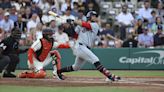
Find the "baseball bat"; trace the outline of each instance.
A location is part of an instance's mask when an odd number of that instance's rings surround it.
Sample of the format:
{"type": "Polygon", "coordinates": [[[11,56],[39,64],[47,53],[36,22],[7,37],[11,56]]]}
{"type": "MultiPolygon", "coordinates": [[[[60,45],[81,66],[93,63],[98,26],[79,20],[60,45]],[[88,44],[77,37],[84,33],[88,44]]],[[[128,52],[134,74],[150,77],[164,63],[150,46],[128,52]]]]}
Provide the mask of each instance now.
{"type": "Polygon", "coordinates": [[[61,19],[64,19],[61,17],[56,13],[52,11],[49,11],[48,14],[53,15],[51,16],[57,17],[61,19]]]}

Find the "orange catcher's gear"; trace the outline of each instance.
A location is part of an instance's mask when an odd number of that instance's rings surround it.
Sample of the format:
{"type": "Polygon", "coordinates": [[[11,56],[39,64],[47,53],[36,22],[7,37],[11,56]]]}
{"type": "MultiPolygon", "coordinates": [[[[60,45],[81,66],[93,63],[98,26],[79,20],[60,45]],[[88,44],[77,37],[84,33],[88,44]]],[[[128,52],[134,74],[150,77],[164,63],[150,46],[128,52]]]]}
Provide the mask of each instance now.
{"type": "Polygon", "coordinates": [[[37,59],[41,61],[41,62],[44,61],[48,54],[52,48],[52,42],[50,42],[45,39],[41,39],[42,47],[41,51],[42,50],[40,53],[39,51],[35,53],[38,54],[37,57],[37,59]]]}
{"type": "Polygon", "coordinates": [[[32,71],[27,71],[23,72],[18,75],[19,78],[45,78],[46,76],[46,72],[43,70],[41,70],[37,72],[36,73],[32,71]]]}
{"type": "Polygon", "coordinates": [[[42,45],[41,49],[35,52],[34,51],[32,48],[29,49],[28,54],[28,59],[31,65],[32,63],[33,65],[33,55],[41,62],[43,62],[46,58],[48,54],[52,48],[52,42],[47,41],[47,40],[43,38],[41,39],[40,40],[42,45]]]}

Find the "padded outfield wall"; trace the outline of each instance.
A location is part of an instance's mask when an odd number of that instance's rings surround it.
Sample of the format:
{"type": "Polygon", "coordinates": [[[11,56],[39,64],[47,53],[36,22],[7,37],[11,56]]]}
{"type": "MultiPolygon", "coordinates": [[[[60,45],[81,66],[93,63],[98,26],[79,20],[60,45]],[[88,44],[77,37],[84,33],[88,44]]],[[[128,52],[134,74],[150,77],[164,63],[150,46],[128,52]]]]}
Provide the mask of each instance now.
{"type": "MultiPolygon", "coordinates": [[[[137,69],[142,70],[164,70],[164,49],[162,48],[158,49],[154,49],[136,48],[116,48],[93,48],[92,50],[99,58],[103,65],[109,69],[118,69],[135,70],[137,69]]],[[[70,65],[74,63],[75,57],[71,49],[58,49],[62,57],[62,67],[70,65]]],[[[20,69],[27,69],[27,55],[26,53],[20,55],[20,62],[17,68],[20,69]]],[[[82,69],[95,69],[95,67],[91,64],[87,62],[82,69]]],[[[46,69],[52,69],[52,65],[51,64],[47,66],[46,69]]]]}

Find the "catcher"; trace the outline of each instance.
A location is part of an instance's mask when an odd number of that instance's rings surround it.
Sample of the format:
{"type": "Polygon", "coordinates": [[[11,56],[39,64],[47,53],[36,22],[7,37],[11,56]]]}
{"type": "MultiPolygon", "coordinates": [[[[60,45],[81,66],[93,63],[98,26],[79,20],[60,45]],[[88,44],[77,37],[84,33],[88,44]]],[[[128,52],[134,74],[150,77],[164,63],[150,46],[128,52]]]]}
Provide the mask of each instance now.
{"type": "Polygon", "coordinates": [[[28,66],[30,70],[31,71],[26,71],[19,74],[18,77],[21,78],[45,78],[46,76],[46,72],[44,71],[44,67],[50,63],[52,60],[53,68],[53,75],[57,77],[58,79],[58,76],[56,72],[57,70],[61,68],[61,57],[58,51],[56,50],[51,51],[52,48],[57,48],[59,46],[57,42],[55,42],[52,36],[53,34],[53,30],[49,29],[43,29],[42,34],[43,34],[43,38],[40,39],[34,42],[30,48],[29,47],[28,54],[28,66]]]}

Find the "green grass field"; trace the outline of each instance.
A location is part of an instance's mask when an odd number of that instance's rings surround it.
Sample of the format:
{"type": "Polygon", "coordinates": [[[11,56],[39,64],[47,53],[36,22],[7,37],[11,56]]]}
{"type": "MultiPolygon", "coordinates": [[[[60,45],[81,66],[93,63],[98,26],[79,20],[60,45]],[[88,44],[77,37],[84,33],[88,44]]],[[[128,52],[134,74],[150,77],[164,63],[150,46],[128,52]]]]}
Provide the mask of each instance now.
{"type": "MultiPolygon", "coordinates": [[[[137,88],[131,87],[133,88],[124,87],[126,88],[122,87],[113,87],[107,86],[103,87],[105,86],[89,87],[42,87],[26,86],[28,87],[22,86],[18,86],[2,85],[0,83],[0,92],[149,92],[147,91],[146,91],[141,88],[137,88]]],[[[164,77],[164,71],[134,71],[122,70],[118,71],[115,70],[111,71],[111,72],[122,77],[164,77]]],[[[65,75],[70,76],[87,76],[91,77],[96,76],[94,77],[99,77],[103,76],[102,74],[97,71],[86,70],[82,70],[80,71],[68,73],[65,73],[65,75]]],[[[52,76],[52,72],[53,71],[49,70],[47,71],[46,71],[48,75],[48,76],[52,76]]],[[[23,72],[21,70],[17,70],[16,73],[17,75],[19,72],[23,72]]]]}
{"type": "MultiPolygon", "coordinates": [[[[164,71],[140,71],[138,70],[135,71],[131,70],[133,71],[123,70],[119,71],[121,70],[114,70],[110,72],[113,72],[111,73],[124,77],[164,77],[164,71]]],[[[79,76],[90,76],[93,77],[91,76],[99,77],[103,75],[98,71],[94,70],[96,71],[91,71],[87,70],[89,71],[84,70],[84,72],[82,69],[81,71],[73,72],[69,73],[65,73],[68,75],[79,76]]],[[[50,74],[52,73],[50,72],[49,72],[50,74]]]]}
{"type": "Polygon", "coordinates": [[[127,88],[113,87],[34,87],[30,86],[26,87],[22,86],[6,86],[2,85],[4,86],[0,86],[0,92],[143,92],[142,89],[130,88],[132,89],[127,88]]]}

